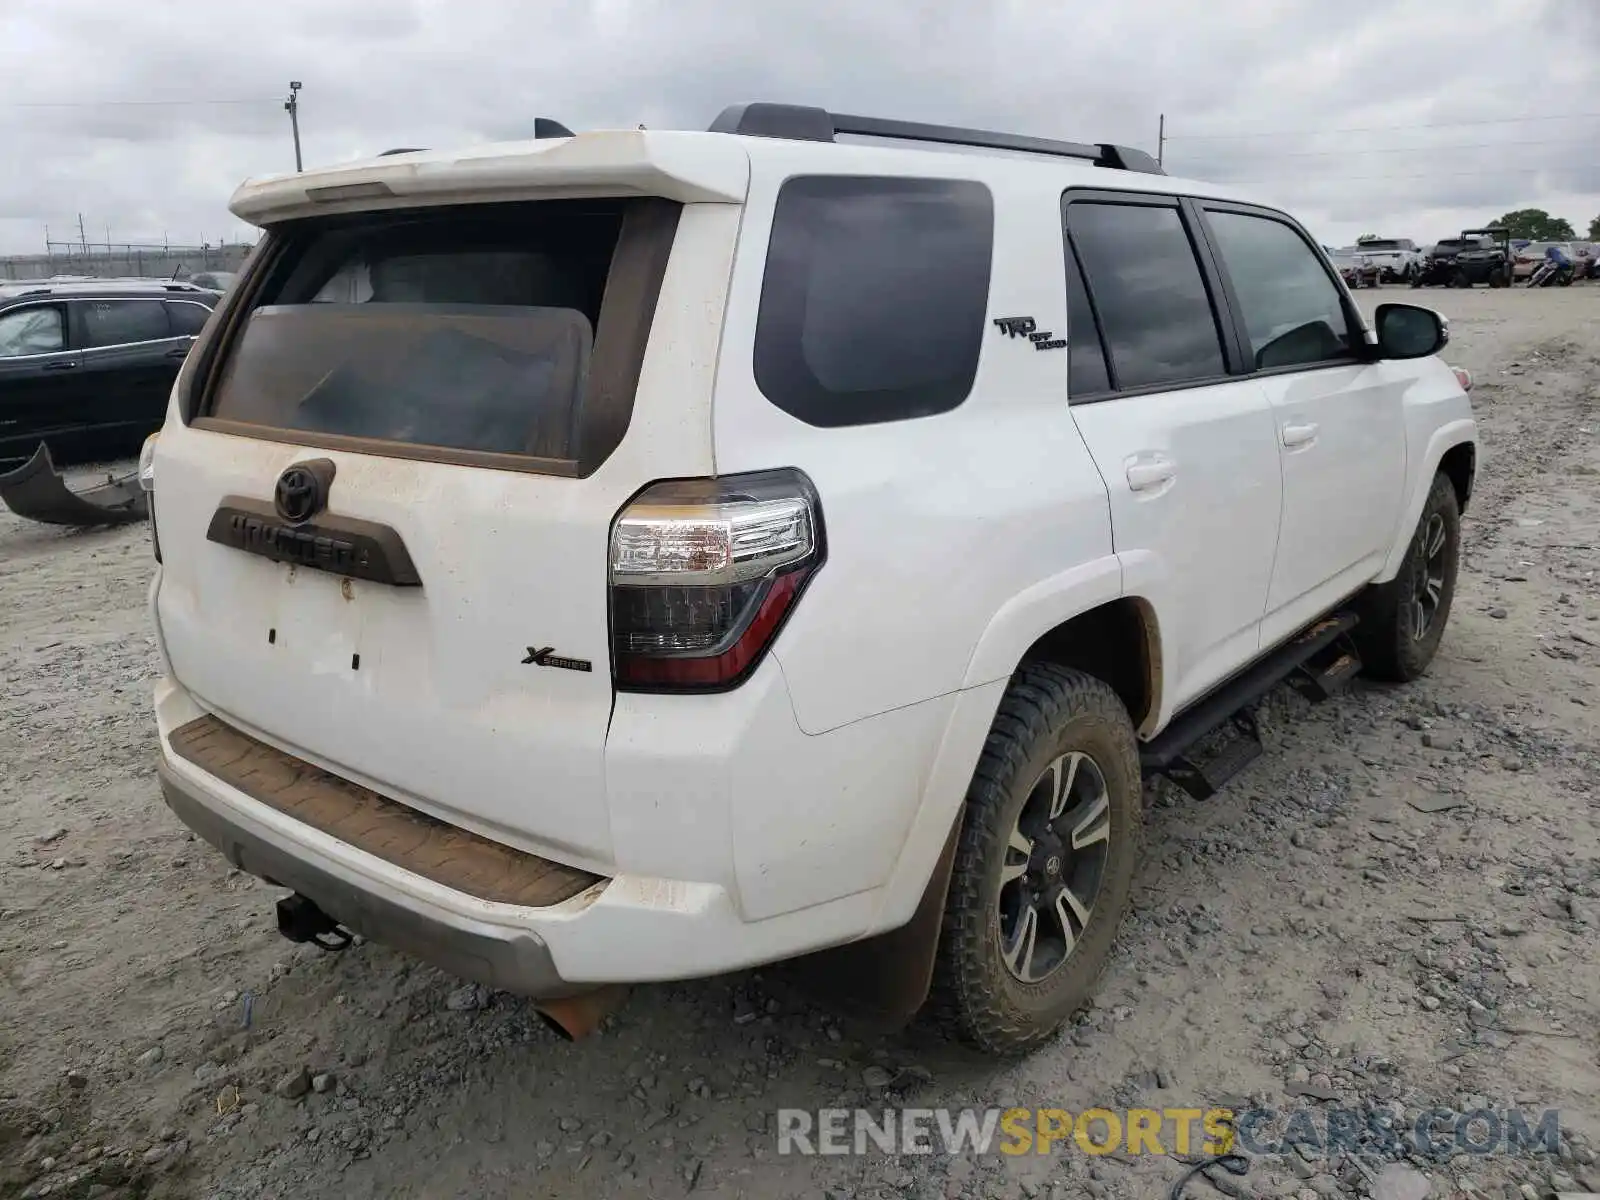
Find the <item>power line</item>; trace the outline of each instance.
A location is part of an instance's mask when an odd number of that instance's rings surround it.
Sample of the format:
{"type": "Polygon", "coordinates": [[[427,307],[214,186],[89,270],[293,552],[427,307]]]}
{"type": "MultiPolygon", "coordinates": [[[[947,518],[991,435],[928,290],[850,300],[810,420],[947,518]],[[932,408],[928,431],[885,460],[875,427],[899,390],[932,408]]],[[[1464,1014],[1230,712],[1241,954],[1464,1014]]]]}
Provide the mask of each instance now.
{"type": "Polygon", "coordinates": [[[1383,132],[1422,129],[1449,128],[1548,121],[1600,119],[1600,113],[1570,113],[1460,121],[1366,127],[1217,134],[1165,134],[1165,140],[1225,140],[1282,137],[1309,137],[1327,134],[1383,132]]]}
{"type": "MultiPolygon", "coordinates": [[[[1322,186],[1334,182],[1454,178],[1495,176],[1504,177],[1506,172],[1503,166],[1501,169],[1458,172],[1425,172],[1413,174],[1349,175],[1321,175],[1308,179],[1292,176],[1287,177],[1289,181],[1312,183],[1322,186]]],[[[1524,166],[1519,169],[1531,174],[1545,174],[1580,171],[1587,168],[1576,164],[1565,164],[1553,166],[1524,166]]],[[[1208,178],[1207,173],[1202,170],[1191,173],[1197,178],[1208,178]]],[[[1191,174],[1186,169],[1179,174],[1191,174]]]]}
{"type": "Polygon", "coordinates": [[[1424,146],[1291,152],[1263,151],[1275,158],[1322,157],[1349,156],[1368,154],[1409,154],[1484,149],[1519,149],[1523,147],[1550,145],[1575,145],[1572,138],[1564,138],[1465,144],[1455,143],[1433,146],[1424,146]]]}
{"type": "Polygon", "coordinates": [[[16,102],[0,102],[0,108],[79,108],[124,107],[197,106],[262,105],[280,102],[276,99],[239,98],[235,99],[190,99],[78,101],[16,102]]]}

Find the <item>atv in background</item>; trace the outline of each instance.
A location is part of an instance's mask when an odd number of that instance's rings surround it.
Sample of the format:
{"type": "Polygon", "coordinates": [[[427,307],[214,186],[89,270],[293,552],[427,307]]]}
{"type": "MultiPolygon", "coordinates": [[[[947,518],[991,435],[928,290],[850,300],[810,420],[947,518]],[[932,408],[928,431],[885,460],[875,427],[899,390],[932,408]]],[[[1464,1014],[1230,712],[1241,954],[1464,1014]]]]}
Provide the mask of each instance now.
{"type": "Polygon", "coordinates": [[[1513,276],[1513,257],[1509,231],[1500,227],[1464,231],[1462,236],[1482,239],[1483,245],[1463,248],[1455,258],[1456,275],[1454,286],[1470,287],[1478,283],[1486,283],[1492,288],[1510,287],[1513,276]]]}
{"type": "Polygon", "coordinates": [[[1412,287],[1437,286],[1470,287],[1477,283],[1486,283],[1493,287],[1508,287],[1511,281],[1511,251],[1508,231],[1502,228],[1465,230],[1459,238],[1443,239],[1428,250],[1423,267],[1412,281],[1412,287]]]}

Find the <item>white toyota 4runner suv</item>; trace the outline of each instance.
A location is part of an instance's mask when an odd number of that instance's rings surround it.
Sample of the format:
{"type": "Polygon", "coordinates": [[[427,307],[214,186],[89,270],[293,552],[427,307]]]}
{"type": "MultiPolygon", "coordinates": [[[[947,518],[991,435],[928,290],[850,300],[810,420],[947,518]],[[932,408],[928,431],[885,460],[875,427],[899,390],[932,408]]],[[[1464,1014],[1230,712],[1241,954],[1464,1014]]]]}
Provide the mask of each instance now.
{"type": "Polygon", "coordinates": [[[277,911],[284,934],[337,948],[359,932],[485,984],[525,994],[569,1033],[591,1027],[612,985],[699,976],[807,956],[811,977],[878,1014],[928,1013],[996,1053],[1038,1045],[1087,997],[1109,954],[1139,860],[1142,777],[1161,772],[1203,797],[1259,751],[1251,704],[1281,681],[1322,697],[1356,673],[1407,681],[1429,666],[1450,610],[1477,439],[1464,378],[1438,359],[1447,327],[1428,309],[1385,303],[1369,328],[1316,244],[1293,219],[1225,188],[1169,178],[1142,152],[755,104],[727,110],[709,132],[571,132],[541,119],[532,140],[447,153],[416,151],[243,185],[230,207],[264,231],[260,246],[190,354],[144,462],[159,569],[149,596],[163,664],[155,691],[164,793],[178,817],[243,869],[291,890],[277,911]]]}

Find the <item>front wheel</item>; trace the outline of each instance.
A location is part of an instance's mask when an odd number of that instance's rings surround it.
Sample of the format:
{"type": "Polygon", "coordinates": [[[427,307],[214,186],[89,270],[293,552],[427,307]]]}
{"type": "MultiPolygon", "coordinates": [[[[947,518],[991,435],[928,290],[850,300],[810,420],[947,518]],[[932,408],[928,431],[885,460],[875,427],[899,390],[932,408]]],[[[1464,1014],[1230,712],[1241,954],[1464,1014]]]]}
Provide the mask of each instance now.
{"type": "Polygon", "coordinates": [[[1460,512],[1454,485],[1444,473],[1436,474],[1415,532],[1396,578],[1371,588],[1358,607],[1360,620],[1353,633],[1367,675],[1393,682],[1410,682],[1425,673],[1436,653],[1451,610],[1458,572],[1460,545],[1460,512]]]}
{"type": "Polygon", "coordinates": [[[1142,825],[1141,778],[1135,733],[1127,711],[1111,687],[1085,673],[1049,664],[1028,664],[1018,670],[1004,696],[968,791],[935,965],[930,1011],[950,1032],[992,1054],[1025,1052],[1049,1039],[1067,1018],[1087,1001],[1107,962],[1128,903],[1142,825]]]}

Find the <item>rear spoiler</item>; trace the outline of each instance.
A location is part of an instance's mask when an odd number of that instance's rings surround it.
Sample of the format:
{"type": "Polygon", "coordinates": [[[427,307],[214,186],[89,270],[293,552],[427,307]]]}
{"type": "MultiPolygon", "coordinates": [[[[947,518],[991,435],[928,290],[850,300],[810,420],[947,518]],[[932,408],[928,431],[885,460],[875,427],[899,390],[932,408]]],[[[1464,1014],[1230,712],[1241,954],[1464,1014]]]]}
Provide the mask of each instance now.
{"type": "Polygon", "coordinates": [[[406,151],[340,167],[248,181],[230,198],[229,211],[248,223],[263,226],[294,218],[367,209],[571,196],[652,196],[685,203],[743,203],[747,192],[750,170],[748,152],[736,140],[670,131],[625,130],[588,132],[569,137],[545,136],[519,143],[497,144],[451,152],[406,151]]]}

